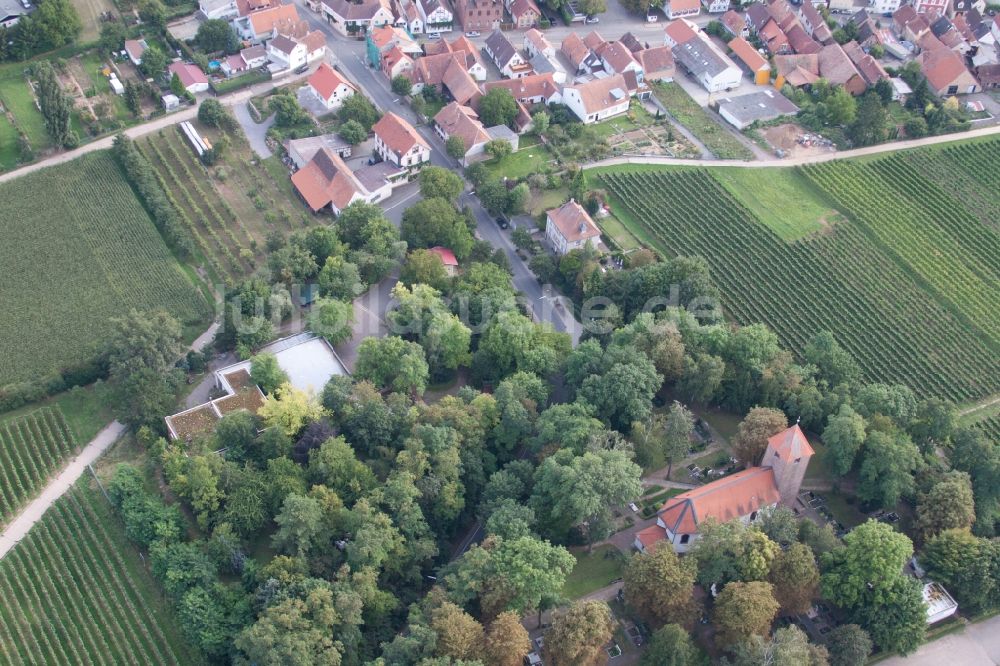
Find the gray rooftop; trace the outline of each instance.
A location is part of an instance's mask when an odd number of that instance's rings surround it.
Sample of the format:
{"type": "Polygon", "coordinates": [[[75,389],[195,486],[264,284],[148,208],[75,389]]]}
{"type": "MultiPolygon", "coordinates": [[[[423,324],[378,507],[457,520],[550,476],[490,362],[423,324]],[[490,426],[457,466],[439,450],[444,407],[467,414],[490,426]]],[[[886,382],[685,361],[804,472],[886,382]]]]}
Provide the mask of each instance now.
{"type": "Polygon", "coordinates": [[[720,112],[724,109],[731,115],[743,123],[749,124],[755,121],[764,121],[797,113],[800,109],[783,95],[775,91],[767,90],[734,97],[723,98],[718,101],[720,112]]]}
{"type": "Polygon", "coordinates": [[[30,10],[23,7],[18,0],[0,0],[0,21],[4,21],[27,14],[28,14],[30,10]]]}
{"type": "Polygon", "coordinates": [[[728,69],[732,65],[713,50],[701,37],[687,40],[684,44],[675,45],[672,49],[675,58],[686,70],[699,77],[706,73],[713,77],[728,69]]]}

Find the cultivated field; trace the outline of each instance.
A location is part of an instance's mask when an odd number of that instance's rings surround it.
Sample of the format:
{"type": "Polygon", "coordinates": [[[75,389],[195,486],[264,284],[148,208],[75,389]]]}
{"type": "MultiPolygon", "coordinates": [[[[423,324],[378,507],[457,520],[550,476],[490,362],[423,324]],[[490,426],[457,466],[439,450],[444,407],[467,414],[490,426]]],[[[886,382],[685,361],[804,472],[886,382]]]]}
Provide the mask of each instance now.
{"type": "Polygon", "coordinates": [[[64,461],[78,449],[78,444],[58,408],[43,408],[24,416],[0,422],[0,525],[4,524],[35,496],[46,483],[62,466],[64,461]]]}
{"type": "MultiPolygon", "coordinates": [[[[630,168],[598,170],[598,176],[610,193],[618,218],[634,233],[667,254],[702,255],[708,260],[728,314],[741,323],[764,322],[774,329],[786,346],[799,351],[815,333],[828,329],[857,358],[869,380],[907,384],[921,396],[942,396],[961,403],[1000,391],[1000,358],[995,340],[1000,309],[997,273],[1000,268],[997,228],[989,220],[986,201],[980,209],[959,196],[950,196],[927,180],[913,182],[914,167],[904,172],[908,160],[920,161],[920,154],[858,163],[837,161],[806,172],[815,189],[806,205],[822,208],[823,202],[835,201],[845,215],[821,220],[816,232],[790,243],[781,237],[796,237],[792,228],[774,230],[760,218],[775,215],[773,210],[758,211],[759,202],[734,197],[732,186],[705,169],[630,168]],[[818,183],[829,184],[830,192],[818,189],[818,183]]],[[[1000,154],[1000,142],[939,152],[934,159],[949,160],[953,170],[945,176],[986,192],[989,180],[1000,177],[993,165],[1000,154]],[[969,170],[960,168],[962,158],[968,158],[969,170]]],[[[796,177],[798,188],[805,186],[796,172],[767,169],[772,178],[796,177]]],[[[797,199],[785,202],[792,220],[802,212],[797,199]]]]}
{"type": "Polygon", "coordinates": [[[251,272],[264,255],[266,236],[274,230],[286,234],[313,221],[303,206],[289,197],[280,180],[288,181],[288,173],[271,174],[266,163],[255,160],[241,135],[237,136],[226,158],[218,165],[207,170],[197,159],[192,149],[175,127],[159,131],[138,144],[154,166],[165,189],[174,200],[208,268],[220,278],[235,280],[251,272]]]}
{"type": "Polygon", "coordinates": [[[209,305],[168,250],[108,151],[100,152],[0,185],[0,227],[3,231],[0,258],[4,278],[0,285],[0,301],[6,306],[0,321],[0,385],[38,379],[50,372],[85,361],[98,350],[111,325],[109,319],[133,309],[165,308],[194,330],[208,320],[209,305]]]}
{"type": "Polygon", "coordinates": [[[182,640],[168,608],[141,563],[135,550],[128,544],[105,499],[85,486],[86,479],[55,503],[22,541],[0,563],[0,664],[195,664],[199,661],[182,640]]]}

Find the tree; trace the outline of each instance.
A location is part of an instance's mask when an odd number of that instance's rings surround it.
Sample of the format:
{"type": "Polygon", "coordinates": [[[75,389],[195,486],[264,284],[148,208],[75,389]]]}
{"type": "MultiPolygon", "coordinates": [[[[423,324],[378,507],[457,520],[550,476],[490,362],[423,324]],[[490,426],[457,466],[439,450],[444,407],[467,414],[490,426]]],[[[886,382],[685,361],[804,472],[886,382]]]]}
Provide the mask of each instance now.
{"type": "Polygon", "coordinates": [[[148,78],[159,79],[167,67],[167,57],[159,47],[151,43],[143,54],[141,63],[139,66],[140,71],[148,78]]]}
{"type": "Polygon", "coordinates": [[[389,388],[395,391],[406,392],[421,395],[425,390],[429,372],[424,352],[420,345],[395,336],[391,336],[384,338],[365,338],[359,347],[355,373],[357,379],[368,380],[380,387],[389,388]]]}
{"type": "Polygon", "coordinates": [[[313,333],[324,338],[333,345],[339,345],[352,337],[354,319],[352,303],[329,298],[320,298],[315,301],[307,319],[307,326],[313,333]]]}
{"type": "Polygon", "coordinates": [[[642,666],[698,666],[703,662],[701,653],[695,645],[689,633],[681,626],[677,624],[666,624],[654,632],[647,648],[641,659],[642,666]]]}
{"type": "Polygon", "coordinates": [[[859,624],[867,630],[875,644],[885,651],[898,652],[905,655],[917,649],[924,641],[926,634],[927,606],[923,601],[921,580],[908,576],[900,576],[887,587],[888,596],[885,603],[878,605],[867,605],[858,608],[852,617],[859,624]]]}
{"type": "Polygon", "coordinates": [[[753,636],[748,641],[735,645],[732,662],[732,666],[759,666],[763,664],[778,666],[827,666],[827,651],[825,647],[809,644],[807,635],[797,626],[793,625],[776,630],[771,640],[760,636],[753,636]]]}
{"type": "Polygon", "coordinates": [[[431,612],[431,627],[437,634],[437,655],[458,660],[470,660],[478,657],[484,638],[484,631],[482,625],[460,607],[450,602],[445,601],[431,612]]]}
{"type": "Polygon", "coordinates": [[[426,249],[416,249],[408,254],[400,274],[400,282],[404,285],[411,287],[417,284],[425,284],[437,290],[442,291],[447,287],[449,277],[442,260],[439,255],[426,249]]]}
{"type": "Polygon", "coordinates": [[[524,658],[531,650],[531,641],[528,633],[521,623],[518,615],[513,612],[503,612],[496,617],[486,630],[483,651],[484,661],[492,666],[521,666],[524,658]]]}
{"type": "Polygon", "coordinates": [[[805,613],[811,606],[813,600],[817,595],[819,584],[819,573],[813,553],[806,544],[794,543],[788,549],[778,553],[772,564],[769,579],[774,587],[774,595],[780,605],[783,615],[796,615],[805,613]]]}
{"type": "Polygon", "coordinates": [[[346,121],[338,128],[337,132],[340,137],[353,146],[359,144],[366,139],[368,135],[368,131],[356,120],[351,119],[346,121]]]}
{"type": "Polygon", "coordinates": [[[848,133],[855,146],[866,146],[884,142],[888,135],[888,123],[889,117],[878,94],[873,90],[862,96],[855,119],[848,129],[848,133]]]}
{"type": "Polygon", "coordinates": [[[401,223],[401,236],[411,248],[423,248],[441,245],[452,250],[457,258],[461,260],[467,257],[472,248],[474,240],[463,218],[450,202],[440,197],[422,200],[404,211],[401,223]]]}
{"type": "Polygon", "coordinates": [[[489,141],[484,147],[484,151],[494,160],[499,160],[513,152],[513,148],[509,141],[501,138],[489,141]]]}
{"type": "Polygon", "coordinates": [[[890,434],[874,430],[866,441],[860,469],[860,480],[856,490],[858,498],[886,509],[894,508],[902,497],[913,492],[914,484],[913,474],[920,462],[919,452],[908,436],[899,432],[890,434]]]}
{"type": "Polygon", "coordinates": [[[663,449],[664,457],[668,463],[667,479],[670,476],[674,462],[681,460],[686,456],[690,448],[690,438],[694,428],[694,417],[692,413],[678,402],[674,401],[667,414],[664,425],[663,436],[663,449]]]}
{"type": "Polygon", "coordinates": [[[873,648],[872,641],[866,632],[856,624],[844,624],[835,628],[827,635],[826,644],[830,659],[830,666],[864,666],[873,648]]]}
{"type": "Polygon", "coordinates": [[[558,613],[553,617],[552,626],[545,635],[545,649],[543,654],[545,666],[593,666],[606,663],[607,657],[603,648],[613,637],[615,624],[609,607],[605,601],[577,601],[568,610],[558,613]]]}
{"type": "Polygon", "coordinates": [[[265,666],[338,666],[341,662],[343,645],[333,638],[333,630],[340,620],[330,588],[315,587],[302,598],[287,598],[266,608],[255,623],[244,630],[236,639],[235,645],[247,662],[265,666]]]}
{"type": "Polygon", "coordinates": [[[767,537],[784,548],[798,540],[799,528],[799,520],[793,510],[785,506],[764,508],[759,512],[756,525],[767,537]]]}
{"type": "Polygon", "coordinates": [[[195,43],[201,50],[207,53],[223,52],[231,54],[239,50],[240,43],[237,35],[229,23],[221,19],[209,19],[199,25],[195,38],[195,43]]]}
{"type": "Polygon", "coordinates": [[[933,398],[922,401],[918,406],[916,415],[908,430],[922,452],[932,453],[935,446],[946,443],[956,428],[957,413],[954,404],[947,400],[933,398]]]}
{"type": "Polygon", "coordinates": [[[447,154],[454,159],[459,161],[464,159],[467,150],[463,139],[457,135],[450,135],[445,143],[445,149],[447,154]]]}
{"type": "Polygon", "coordinates": [[[71,98],[63,91],[62,86],[54,70],[48,61],[40,61],[33,66],[33,73],[36,80],[36,94],[47,132],[56,145],[63,146],[70,140],[71,135],[70,120],[73,106],[71,98]]]}
{"type": "Polygon", "coordinates": [[[491,512],[485,524],[485,533],[489,535],[496,535],[506,539],[513,539],[523,536],[534,536],[535,521],[534,511],[530,507],[517,503],[511,499],[505,499],[490,510],[491,512]]]}
{"type": "Polygon", "coordinates": [[[339,120],[343,123],[353,120],[359,123],[364,129],[366,133],[370,132],[372,127],[379,119],[381,114],[367,98],[359,94],[355,94],[345,99],[338,114],[339,120]]]}
{"type": "Polygon", "coordinates": [[[854,121],[857,111],[857,103],[853,96],[841,86],[836,86],[823,103],[825,107],[825,120],[828,125],[837,126],[848,126],[854,121]]]}
{"type": "Polygon", "coordinates": [[[974,610],[986,608],[995,603],[996,596],[1000,591],[1000,546],[986,539],[975,537],[966,529],[947,529],[929,539],[921,553],[920,562],[930,577],[944,585],[956,598],[960,604],[974,610]]]}
{"type": "Polygon", "coordinates": [[[270,111],[275,114],[275,124],[279,127],[292,127],[307,122],[309,118],[308,114],[302,109],[297,100],[290,92],[279,92],[271,97],[268,103],[270,111]]]}
{"type": "Polygon", "coordinates": [[[230,120],[228,114],[222,104],[215,99],[206,99],[201,102],[198,108],[198,121],[205,125],[216,128],[227,128],[230,120]]]}
{"type": "Polygon", "coordinates": [[[689,396],[690,401],[705,404],[710,402],[718,390],[723,378],[726,363],[718,356],[702,353],[697,353],[693,355],[685,355],[682,372],[676,386],[678,393],[689,396]]]}
{"type": "Polygon", "coordinates": [[[904,131],[907,138],[921,138],[925,136],[929,133],[929,129],[926,119],[920,115],[912,115],[904,122],[904,131]]]}
{"type": "Polygon", "coordinates": [[[781,548],[755,527],[748,527],[736,519],[721,524],[710,519],[699,525],[700,537],[690,552],[698,564],[698,581],[704,586],[736,580],[743,581],[761,581],[766,580],[774,560],[781,548]]]}
{"type": "Polygon", "coordinates": [[[155,310],[151,312],[141,312],[133,309],[126,315],[112,319],[112,331],[106,342],[106,358],[111,374],[118,374],[145,368],[160,372],[164,372],[173,367],[178,358],[182,355],[183,345],[181,335],[182,331],[180,323],[172,316],[163,310],[155,310]]]}
{"type": "Polygon", "coordinates": [[[437,197],[449,201],[456,201],[464,188],[464,182],[458,174],[446,168],[434,166],[428,166],[421,169],[419,176],[420,193],[424,199],[428,199],[437,197]]]}
{"type": "Polygon", "coordinates": [[[834,387],[844,384],[853,385],[861,378],[861,370],[849,352],[841,347],[829,331],[822,331],[814,336],[808,343],[803,351],[803,357],[807,362],[816,366],[820,377],[826,380],[830,387],[834,387]]]}
{"type": "Polygon", "coordinates": [[[393,93],[402,97],[410,95],[412,88],[412,81],[404,75],[400,74],[391,79],[391,89],[393,93]]]}
{"type": "Polygon", "coordinates": [[[836,415],[831,415],[822,436],[823,443],[827,446],[827,460],[833,472],[839,476],[844,476],[853,468],[855,459],[866,437],[866,423],[864,418],[853,410],[850,406],[844,404],[836,415]]]}
{"type": "Polygon", "coordinates": [[[649,552],[635,554],[629,561],[623,573],[625,599],[629,606],[636,609],[647,621],[657,624],[666,623],[684,624],[691,619],[693,604],[693,588],[696,572],[696,562],[691,558],[680,559],[670,545],[662,544],[649,552]]]}
{"type": "Polygon", "coordinates": [[[557,599],[576,560],[565,548],[529,536],[525,536],[509,541],[492,536],[479,545],[475,545],[445,569],[444,580],[450,595],[456,603],[465,603],[477,597],[485,617],[493,617],[506,610],[521,614],[530,609],[541,609],[542,605],[557,599]]]}
{"type": "Polygon", "coordinates": [[[343,437],[330,437],[317,449],[311,450],[309,454],[309,476],[316,483],[323,484],[335,492],[349,505],[364,496],[379,485],[371,469],[357,458],[354,450],[343,437]]]}
{"type": "Polygon", "coordinates": [[[874,415],[880,414],[891,419],[900,427],[908,428],[917,411],[917,401],[912,391],[907,387],[902,385],[866,384],[855,395],[852,403],[855,410],[868,420],[874,415]]]}
{"type": "Polygon", "coordinates": [[[276,357],[269,353],[260,353],[251,358],[251,378],[261,389],[266,394],[271,395],[281,386],[289,381],[286,373],[278,364],[276,357]]]}
{"type": "Polygon", "coordinates": [[[357,265],[346,260],[339,256],[329,256],[316,278],[323,296],[341,301],[351,301],[362,293],[365,289],[357,265]]]}
{"type": "Polygon", "coordinates": [[[124,42],[127,36],[125,25],[121,21],[115,20],[101,22],[100,28],[100,37],[99,42],[101,50],[106,54],[110,54],[120,51],[123,47],[124,42]]]}
{"type": "Polygon", "coordinates": [[[547,458],[537,469],[531,504],[542,526],[555,535],[563,535],[572,525],[578,525],[586,538],[588,545],[607,536],[610,507],[622,504],[642,494],[641,476],[643,470],[632,462],[628,453],[620,450],[589,451],[578,457],[568,450],[562,450],[547,458]]]}
{"type": "Polygon", "coordinates": [[[292,436],[296,435],[308,421],[316,420],[322,415],[322,409],[315,397],[299,389],[295,388],[290,383],[286,383],[277,388],[274,397],[266,401],[258,410],[258,414],[269,427],[277,427],[287,435],[292,436]]]}
{"type": "Polygon", "coordinates": [[[993,442],[979,428],[967,428],[956,431],[952,438],[953,444],[950,459],[953,468],[968,473],[972,480],[977,520],[975,526],[975,533],[982,536],[993,536],[998,516],[998,500],[1000,500],[1000,447],[993,442]]]}
{"type": "Polygon", "coordinates": [[[653,397],[662,384],[662,378],[651,361],[643,355],[637,355],[627,359],[616,359],[603,374],[593,374],[584,379],[578,391],[578,399],[582,399],[594,407],[598,416],[612,427],[624,432],[633,422],[645,419],[650,411],[653,397]]]}
{"type": "Polygon", "coordinates": [[[479,101],[478,112],[481,123],[486,127],[505,125],[509,126],[515,119],[518,111],[517,104],[512,95],[506,88],[499,87],[490,89],[479,101]]]}
{"type": "Polygon", "coordinates": [[[606,5],[605,0],[583,0],[578,6],[579,11],[589,17],[592,17],[598,14],[606,11],[606,5]]]}
{"type": "Polygon", "coordinates": [[[157,29],[162,30],[165,28],[166,18],[166,11],[163,3],[158,0],[143,0],[139,6],[139,18],[145,23],[157,29]]]}
{"type": "Polygon", "coordinates": [[[306,496],[291,494],[286,497],[281,510],[275,518],[278,528],[272,538],[275,547],[284,552],[292,553],[301,558],[307,555],[322,527],[323,521],[323,510],[320,504],[316,499],[306,496]]]}
{"type": "Polygon", "coordinates": [[[729,646],[756,636],[767,635],[779,608],[779,604],[774,598],[772,585],[767,582],[732,582],[726,585],[716,599],[713,615],[713,623],[717,630],[717,642],[722,646],[729,646]]]}
{"type": "Polygon", "coordinates": [[[766,449],[769,438],[787,428],[787,420],[785,414],[779,410],[768,408],[756,407],[751,410],[740,424],[734,442],[734,450],[737,458],[744,464],[748,466],[758,464],[766,449]]]}
{"type": "Polygon", "coordinates": [[[944,478],[933,485],[928,492],[920,494],[916,509],[916,527],[922,541],[926,541],[943,531],[954,529],[970,529],[975,521],[974,500],[970,476],[963,472],[950,472],[944,478]]]}
{"type": "Polygon", "coordinates": [[[582,455],[587,449],[593,437],[604,430],[603,422],[593,417],[593,408],[582,403],[562,403],[552,405],[540,414],[535,424],[535,438],[529,445],[533,451],[542,451],[549,447],[558,447],[572,450],[578,455],[582,455]]]}

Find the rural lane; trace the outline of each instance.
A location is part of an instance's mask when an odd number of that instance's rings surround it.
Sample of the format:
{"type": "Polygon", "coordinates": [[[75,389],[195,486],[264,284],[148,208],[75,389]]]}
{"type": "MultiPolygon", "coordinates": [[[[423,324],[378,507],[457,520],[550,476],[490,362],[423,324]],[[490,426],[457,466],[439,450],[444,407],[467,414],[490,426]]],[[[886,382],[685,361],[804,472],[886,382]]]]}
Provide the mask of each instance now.
{"type": "Polygon", "coordinates": [[[127,428],[118,421],[114,421],[98,433],[95,437],[60,473],[4,530],[0,536],[0,560],[17,544],[42,517],[49,507],[77,481],[89,465],[99,457],[102,453],[119,439],[127,428]]]}

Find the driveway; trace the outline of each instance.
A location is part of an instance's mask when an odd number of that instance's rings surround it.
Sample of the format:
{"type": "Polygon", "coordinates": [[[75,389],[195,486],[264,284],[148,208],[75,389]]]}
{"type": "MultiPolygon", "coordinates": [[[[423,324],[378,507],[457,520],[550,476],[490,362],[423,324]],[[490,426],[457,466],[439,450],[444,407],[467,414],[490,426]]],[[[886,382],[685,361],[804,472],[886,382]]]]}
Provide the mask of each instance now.
{"type": "Polygon", "coordinates": [[[272,151],[267,147],[266,138],[268,129],[274,124],[276,115],[273,114],[260,124],[256,123],[251,116],[248,106],[248,102],[243,102],[233,106],[234,114],[245,134],[251,147],[258,156],[264,159],[272,156],[272,151]]]}

